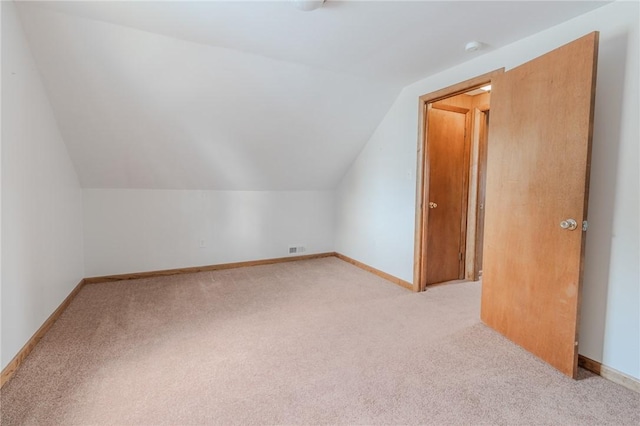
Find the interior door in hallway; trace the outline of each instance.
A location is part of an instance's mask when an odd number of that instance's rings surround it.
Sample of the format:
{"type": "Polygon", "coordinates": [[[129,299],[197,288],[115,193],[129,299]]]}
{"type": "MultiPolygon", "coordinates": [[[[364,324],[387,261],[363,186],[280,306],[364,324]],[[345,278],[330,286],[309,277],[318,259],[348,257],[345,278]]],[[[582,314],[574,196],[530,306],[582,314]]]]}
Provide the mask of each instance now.
{"type": "Polygon", "coordinates": [[[485,323],[569,376],[576,377],[578,348],[577,336],[585,234],[582,223],[587,219],[588,186],[597,57],[598,33],[592,33],[492,79],[491,121],[488,148],[481,317],[485,323]]]}
{"type": "Polygon", "coordinates": [[[426,263],[426,283],[431,284],[463,278],[464,270],[464,258],[467,190],[466,185],[467,152],[466,129],[469,109],[451,106],[438,106],[433,104],[427,113],[427,130],[429,173],[428,227],[427,232],[426,263]]]}

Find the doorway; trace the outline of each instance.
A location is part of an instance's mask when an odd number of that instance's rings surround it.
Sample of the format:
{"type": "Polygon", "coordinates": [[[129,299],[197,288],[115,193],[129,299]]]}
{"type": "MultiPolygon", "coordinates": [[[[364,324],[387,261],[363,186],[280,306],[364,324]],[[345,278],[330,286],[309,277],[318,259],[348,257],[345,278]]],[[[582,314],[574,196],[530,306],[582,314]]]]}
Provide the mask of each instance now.
{"type": "Polygon", "coordinates": [[[485,182],[486,172],[486,148],[490,102],[490,86],[492,76],[503,71],[499,70],[420,98],[421,108],[421,156],[418,167],[420,174],[418,196],[424,206],[417,215],[416,229],[421,229],[416,238],[416,253],[422,253],[417,259],[414,272],[414,281],[417,285],[416,291],[422,291],[429,285],[461,279],[478,280],[481,272],[485,182]]]}

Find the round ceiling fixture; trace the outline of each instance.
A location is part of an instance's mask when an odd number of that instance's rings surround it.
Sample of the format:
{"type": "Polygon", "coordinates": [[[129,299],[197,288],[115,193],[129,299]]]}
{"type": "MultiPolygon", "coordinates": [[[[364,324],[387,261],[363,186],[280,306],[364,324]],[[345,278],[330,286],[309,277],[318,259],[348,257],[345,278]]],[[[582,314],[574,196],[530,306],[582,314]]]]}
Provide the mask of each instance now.
{"type": "Polygon", "coordinates": [[[305,11],[310,11],[315,10],[321,7],[325,1],[326,0],[291,0],[298,9],[305,11]]]}
{"type": "Polygon", "coordinates": [[[465,45],[465,50],[468,52],[473,52],[481,49],[483,44],[477,41],[471,41],[465,45]]]}

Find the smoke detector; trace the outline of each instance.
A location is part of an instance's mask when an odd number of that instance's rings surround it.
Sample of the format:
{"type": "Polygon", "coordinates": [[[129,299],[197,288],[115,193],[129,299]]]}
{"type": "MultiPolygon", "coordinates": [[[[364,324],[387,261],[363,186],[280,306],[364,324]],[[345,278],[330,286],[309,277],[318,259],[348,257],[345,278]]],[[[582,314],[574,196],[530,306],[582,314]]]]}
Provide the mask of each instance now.
{"type": "Polygon", "coordinates": [[[477,41],[470,41],[472,42],[468,42],[465,46],[465,50],[468,52],[473,52],[479,50],[483,47],[482,43],[481,43],[477,41]]]}

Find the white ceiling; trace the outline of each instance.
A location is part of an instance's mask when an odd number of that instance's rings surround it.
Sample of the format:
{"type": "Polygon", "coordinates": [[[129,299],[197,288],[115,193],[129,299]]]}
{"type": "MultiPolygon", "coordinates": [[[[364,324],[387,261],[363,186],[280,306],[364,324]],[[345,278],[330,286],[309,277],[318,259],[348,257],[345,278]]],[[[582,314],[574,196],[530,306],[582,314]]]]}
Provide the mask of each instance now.
{"type": "Polygon", "coordinates": [[[302,13],[287,1],[233,2],[20,2],[20,16],[74,164],[84,187],[256,190],[333,189],[375,129],[403,86],[586,12],[606,3],[587,2],[341,2],[328,0],[320,10],[302,13]],[[481,40],[488,48],[470,55],[462,49],[469,40],[481,40]]]}

